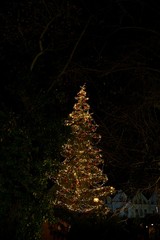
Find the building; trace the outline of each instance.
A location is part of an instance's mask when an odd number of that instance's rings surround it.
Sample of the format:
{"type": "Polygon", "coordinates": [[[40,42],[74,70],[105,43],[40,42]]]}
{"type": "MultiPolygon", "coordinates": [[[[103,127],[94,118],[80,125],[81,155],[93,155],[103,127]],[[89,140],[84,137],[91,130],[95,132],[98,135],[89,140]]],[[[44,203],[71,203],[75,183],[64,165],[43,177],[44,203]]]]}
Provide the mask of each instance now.
{"type": "Polygon", "coordinates": [[[128,197],[122,190],[118,190],[113,196],[107,198],[106,203],[112,212],[116,213],[120,216],[122,217],[133,218],[144,218],[146,215],[151,214],[155,214],[160,213],[159,202],[159,196],[156,190],[148,199],[142,192],[137,192],[132,198],[128,197]]]}

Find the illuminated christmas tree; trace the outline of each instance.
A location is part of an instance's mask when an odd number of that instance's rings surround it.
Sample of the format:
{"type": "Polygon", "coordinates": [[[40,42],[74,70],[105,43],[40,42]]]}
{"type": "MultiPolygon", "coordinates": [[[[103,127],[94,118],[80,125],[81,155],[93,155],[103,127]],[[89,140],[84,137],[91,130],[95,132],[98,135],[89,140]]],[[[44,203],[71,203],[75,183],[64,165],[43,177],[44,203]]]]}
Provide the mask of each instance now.
{"type": "Polygon", "coordinates": [[[92,114],[88,111],[90,110],[90,106],[87,102],[89,98],[86,97],[86,88],[85,83],[81,88],[76,97],[77,103],[74,105],[72,113],[69,116],[65,123],[66,126],[70,126],[71,130],[70,138],[68,139],[67,143],[63,145],[62,150],[62,156],[65,158],[62,164],[61,168],[57,177],[56,182],[58,187],[56,195],[56,200],[55,204],[59,206],[64,207],[72,211],[79,212],[89,212],[94,210],[98,210],[104,205],[104,201],[106,197],[114,192],[114,187],[106,186],[106,182],[108,181],[107,175],[102,172],[103,162],[102,158],[101,151],[97,146],[101,138],[96,132],[98,126],[93,119],[92,114]]]}

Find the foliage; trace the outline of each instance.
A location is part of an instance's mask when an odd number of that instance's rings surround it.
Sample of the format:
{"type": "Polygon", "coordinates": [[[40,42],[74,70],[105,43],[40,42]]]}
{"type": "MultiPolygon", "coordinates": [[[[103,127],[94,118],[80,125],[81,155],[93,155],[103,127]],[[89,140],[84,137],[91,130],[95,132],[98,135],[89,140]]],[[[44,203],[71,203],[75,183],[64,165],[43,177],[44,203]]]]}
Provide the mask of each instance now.
{"type": "Polygon", "coordinates": [[[61,125],[73,102],[73,97],[79,85],[86,81],[93,111],[102,138],[101,144],[105,163],[104,169],[107,173],[109,180],[109,184],[128,192],[154,187],[159,177],[160,140],[159,136],[160,130],[160,100],[159,96],[160,86],[159,81],[160,77],[159,64],[160,47],[159,34],[159,6],[156,1],[129,1],[106,1],[105,4],[96,1],[92,4],[88,1],[59,1],[55,0],[41,1],[15,1],[5,0],[1,9],[2,28],[0,42],[1,79],[0,84],[0,116],[1,120],[10,112],[20,115],[21,123],[19,127],[24,128],[32,139],[32,145],[34,149],[34,155],[40,154],[40,149],[48,147],[48,156],[54,159],[59,151],[58,143],[64,142],[66,131],[61,125]]]}
{"type": "Polygon", "coordinates": [[[45,140],[45,131],[40,133],[38,128],[33,130],[35,135],[37,129],[39,134],[33,136],[32,130],[26,127],[27,125],[22,126],[20,123],[20,116],[19,118],[14,114],[9,114],[9,116],[4,118],[1,125],[1,143],[0,182],[1,182],[0,187],[1,196],[0,203],[0,212],[1,234],[6,239],[12,238],[13,239],[39,239],[41,231],[41,224],[46,219],[50,219],[51,223],[54,219],[54,214],[51,202],[54,196],[49,194],[49,180],[51,175],[53,176],[58,168],[57,160],[51,158],[51,151],[49,152],[50,145],[43,148],[37,143],[43,143],[43,137],[45,140]]]}
{"type": "MultiPolygon", "coordinates": [[[[67,141],[62,147],[62,156],[65,158],[60,167],[60,170],[56,178],[56,195],[55,206],[61,206],[71,210],[75,212],[85,212],[100,211],[100,210],[104,204],[104,201],[107,195],[111,195],[114,191],[114,188],[106,185],[108,179],[105,173],[103,173],[103,161],[101,151],[98,146],[101,137],[96,131],[98,127],[94,120],[90,111],[90,106],[88,103],[88,99],[86,91],[86,87],[87,86],[83,85],[75,98],[77,102],[74,104],[72,113],[69,114],[68,118],[65,122],[65,126],[70,126],[70,136],[67,141]]],[[[102,209],[103,213],[107,212],[108,210],[107,207],[102,209]]]]}

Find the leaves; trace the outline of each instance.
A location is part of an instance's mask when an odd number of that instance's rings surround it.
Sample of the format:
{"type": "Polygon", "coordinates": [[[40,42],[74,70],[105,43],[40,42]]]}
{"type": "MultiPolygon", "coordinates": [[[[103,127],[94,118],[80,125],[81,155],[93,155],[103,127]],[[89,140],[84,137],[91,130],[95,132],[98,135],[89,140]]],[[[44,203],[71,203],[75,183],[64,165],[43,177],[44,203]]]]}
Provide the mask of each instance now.
{"type": "MultiPolygon", "coordinates": [[[[0,221],[4,224],[1,234],[6,236],[9,234],[7,229],[12,229],[12,225],[14,228],[13,238],[18,239],[34,239],[32,238],[38,239],[37,234],[40,234],[42,221],[47,218],[53,221],[54,217],[53,209],[51,202],[55,196],[49,193],[50,188],[48,184],[50,178],[53,177],[58,168],[58,164],[51,154],[50,145],[42,149],[40,144],[44,137],[45,132],[32,136],[32,128],[27,128],[27,124],[20,126],[21,119],[14,114],[11,114],[1,126],[1,144],[0,181],[1,183],[0,188],[1,196],[0,203],[1,201],[0,213],[1,217],[0,221]]],[[[40,129],[34,129],[34,133],[40,129]]]]}

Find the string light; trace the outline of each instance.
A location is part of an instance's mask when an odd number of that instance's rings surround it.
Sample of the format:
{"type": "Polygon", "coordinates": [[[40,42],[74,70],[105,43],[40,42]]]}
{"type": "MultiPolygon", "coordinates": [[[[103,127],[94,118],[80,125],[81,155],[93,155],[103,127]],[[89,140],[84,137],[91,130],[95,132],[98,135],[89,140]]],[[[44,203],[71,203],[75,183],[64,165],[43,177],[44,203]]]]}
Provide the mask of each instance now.
{"type": "Polygon", "coordinates": [[[80,90],[75,98],[77,102],[74,104],[72,113],[69,114],[68,118],[65,122],[65,125],[71,127],[71,136],[68,140],[67,143],[62,146],[62,156],[65,158],[56,179],[57,187],[56,199],[54,204],[60,206],[65,207],[70,210],[78,212],[87,212],[99,209],[103,204],[106,197],[114,192],[114,188],[106,185],[106,183],[108,180],[107,176],[102,171],[100,167],[104,164],[102,157],[101,150],[97,146],[98,142],[101,140],[101,136],[98,134],[96,132],[98,126],[95,122],[92,116],[92,113],[89,112],[90,106],[87,101],[90,99],[86,97],[85,83],[80,90]]]}

